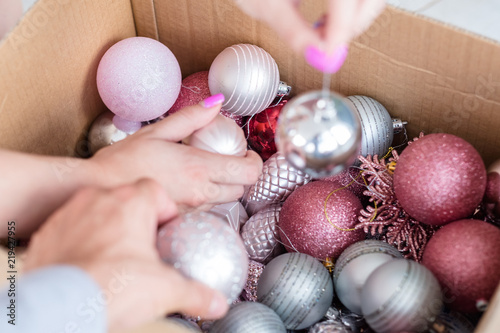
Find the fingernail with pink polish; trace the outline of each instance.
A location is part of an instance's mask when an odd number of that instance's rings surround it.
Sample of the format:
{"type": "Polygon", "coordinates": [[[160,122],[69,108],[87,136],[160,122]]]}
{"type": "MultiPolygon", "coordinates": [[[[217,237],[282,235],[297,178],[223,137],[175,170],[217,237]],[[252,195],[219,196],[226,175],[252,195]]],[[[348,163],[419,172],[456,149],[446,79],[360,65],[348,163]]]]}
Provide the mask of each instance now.
{"type": "Polygon", "coordinates": [[[202,102],[203,107],[207,108],[211,108],[219,104],[221,104],[224,102],[225,98],[223,94],[221,93],[214,95],[207,98],[202,102]]]}
{"type": "Polygon", "coordinates": [[[306,61],[312,66],[317,69],[323,72],[330,73],[334,73],[338,71],[342,66],[346,58],[348,53],[348,49],[347,45],[340,45],[331,56],[327,56],[326,53],[320,50],[314,46],[310,46],[306,49],[305,56],[306,61]]]}

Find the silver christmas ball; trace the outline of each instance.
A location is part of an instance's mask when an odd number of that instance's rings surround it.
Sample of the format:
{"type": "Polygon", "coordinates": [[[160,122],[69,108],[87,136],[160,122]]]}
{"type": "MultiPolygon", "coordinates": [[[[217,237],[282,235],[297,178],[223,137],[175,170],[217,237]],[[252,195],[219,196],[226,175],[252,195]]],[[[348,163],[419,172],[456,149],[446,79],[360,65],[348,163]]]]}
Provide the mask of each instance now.
{"type": "Polygon", "coordinates": [[[372,329],[379,333],[398,333],[403,331],[414,332],[425,332],[441,311],[443,303],[440,286],[437,280],[427,268],[413,261],[401,259],[394,259],[378,267],[368,278],[362,290],[361,297],[361,308],[366,321],[372,329]]]}
{"type": "Polygon", "coordinates": [[[286,251],[279,241],[279,235],[276,229],[279,219],[279,213],[281,209],[281,203],[276,203],[267,206],[252,216],[243,227],[241,232],[241,236],[250,259],[266,264],[272,259],[278,255],[286,251]]]}
{"type": "Polygon", "coordinates": [[[168,320],[178,326],[183,328],[186,329],[186,333],[188,332],[193,333],[200,333],[202,332],[200,328],[193,322],[180,318],[174,317],[170,317],[168,320]]]}
{"type": "Polygon", "coordinates": [[[88,136],[89,148],[91,154],[93,155],[100,149],[113,144],[126,138],[129,134],[116,128],[113,122],[114,113],[110,111],[105,111],[95,119],[90,128],[88,136]]]}
{"type": "Polygon", "coordinates": [[[235,201],[226,203],[214,206],[209,212],[215,215],[220,217],[224,220],[230,225],[232,229],[239,233],[242,225],[246,223],[248,219],[248,216],[245,209],[239,201],[235,201]]]}
{"type": "Polygon", "coordinates": [[[473,333],[475,329],[473,324],[468,320],[468,318],[458,312],[445,310],[438,317],[432,327],[434,332],[439,333],[473,333]]]}
{"type": "Polygon", "coordinates": [[[328,320],[317,323],[308,330],[308,333],[353,333],[353,331],[344,325],[339,321],[333,320],[328,320]]]}
{"type": "Polygon", "coordinates": [[[345,307],[354,313],[361,314],[361,291],[367,279],[373,271],[383,264],[395,258],[399,259],[403,258],[400,252],[392,246],[384,242],[376,240],[364,240],[353,244],[344,250],[336,262],[333,277],[336,295],[345,307]]]}
{"type": "Polygon", "coordinates": [[[390,115],[383,105],[374,99],[366,96],[355,95],[347,97],[347,99],[358,113],[361,123],[362,132],[361,143],[361,148],[358,155],[366,156],[369,155],[377,155],[381,157],[385,155],[392,144],[394,133],[393,122],[390,115]]]}
{"type": "Polygon", "coordinates": [[[181,216],[166,224],[159,230],[157,244],[160,256],[164,261],[180,271],[186,276],[199,281],[223,293],[228,299],[229,305],[238,297],[242,290],[247,276],[248,258],[241,238],[229,225],[220,218],[206,212],[197,212],[181,216]]]}
{"type": "Polygon", "coordinates": [[[278,67],[271,55],[261,48],[251,44],[237,44],[224,49],[215,59],[211,65],[209,72],[208,82],[211,94],[213,95],[221,93],[225,96],[225,100],[222,106],[222,110],[241,116],[250,116],[260,112],[268,107],[278,94],[280,83],[278,67]]]}
{"type": "Polygon", "coordinates": [[[353,164],[358,154],[361,141],[361,126],[359,118],[351,103],[347,102],[345,98],[333,92],[317,91],[310,91],[291,99],[282,109],[278,122],[277,134],[275,138],[278,149],[294,167],[305,172],[315,178],[322,178],[337,174],[353,164]]]}
{"type": "Polygon", "coordinates": [[[286,253],[275,258],[266,266],[259,280],[257,290],[258,301],[270,307],[281,317],[287,329],[298,330],[311,326],[323,318],[331,305],[333,297],[333,284],[327,269],[317,260],[311,256],[300,253],[286,253]]]}
{"type": "Polygon", "coordinates": [[[280,317],[271,309],[265,305],[254,302],[242,302],[231,307],[226,316],[221,319],[216,321],[209,331],[211,333],[282,333],[286,333],[286,329],[280,317]]]}
{"type": "Polygon", "coordinates": [[[219,114],[214,119],[214,120],[204,127],[198,130],[188,137],[183,140],[183,143],[203,150],[224,155],[245,156],[247,149],[247,142],[243,130],[231,119],[219,114]]]}
{"type": "Polygon", "coordinates": [[[249,188],[242,197],[242,202],[251,216],[269,204],[283,201],[298,187],[307,184],[312,178],[303,172],[296,169],[290,165],[283,155],[279,153],[275,153],[264,163],[262,173],[256,183],[249,188]]]}

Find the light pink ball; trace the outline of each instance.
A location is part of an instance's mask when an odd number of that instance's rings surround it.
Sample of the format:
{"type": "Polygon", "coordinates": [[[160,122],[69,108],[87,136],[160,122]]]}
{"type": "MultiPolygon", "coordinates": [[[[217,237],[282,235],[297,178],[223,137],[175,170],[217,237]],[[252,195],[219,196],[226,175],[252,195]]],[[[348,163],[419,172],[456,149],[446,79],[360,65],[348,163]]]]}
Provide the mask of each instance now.
{"type": "Polygon", "coordinates": [[[127,120],[137,122],[150,120],[161,116],[173,105],[179,94],[182,80],[180,67],[173,53],[163,44],[153,39],[142,37],[132,37],[121,41],[112,46],[104,55],[100,62],[97,73],[97,85],[100,96],[107,107],[115,114],[127,120]]]}

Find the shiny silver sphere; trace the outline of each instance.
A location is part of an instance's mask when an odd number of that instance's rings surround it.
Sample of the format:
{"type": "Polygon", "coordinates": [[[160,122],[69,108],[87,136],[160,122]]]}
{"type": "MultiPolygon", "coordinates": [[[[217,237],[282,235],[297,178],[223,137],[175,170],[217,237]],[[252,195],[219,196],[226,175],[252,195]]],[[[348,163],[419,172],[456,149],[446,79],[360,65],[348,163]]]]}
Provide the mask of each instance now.
{"type": "Polygon", "coordinates": [[[322,178],[337,174],[353,164],[360,149],[361,137],[361,124],[356,111],[352,109],[352,104],[347,102],[345,98],[333,92],[317,91],[311,91],[300,95],[289,101],[284,107],[279,117],[276,139],[278,149],[293,167],[303,171],[315,178],[322,178]]]}
{"type": "Polygon", "coordinates": [[[100,149],[113,144],[126,138],[129,134],[116,128],[112,120],[113,120],[114,114],[110,111],[105,111],[95,119],[90,128],[88,136],[89,148],[91,155],[94,155],[100,149]]]}

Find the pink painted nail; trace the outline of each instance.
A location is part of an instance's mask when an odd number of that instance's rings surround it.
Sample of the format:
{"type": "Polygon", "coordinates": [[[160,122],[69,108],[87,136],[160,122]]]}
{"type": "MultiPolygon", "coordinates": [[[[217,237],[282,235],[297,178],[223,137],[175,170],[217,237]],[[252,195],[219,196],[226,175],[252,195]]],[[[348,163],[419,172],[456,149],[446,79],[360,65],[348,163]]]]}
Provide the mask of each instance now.
{"type": "Polygon", "coordinates": [[[221,104],[224,102],[225,98],[223,94],[221,93],[214,95],[207,98],[202,102],[203,107],[207,108],[211,108],[219,104],[221,104]]]}
{"type": "Polygon", "coordinates": [[[347,45],[340,45],[335,51],[332,55],[328,56],[325,53],[314,46],[310,46],[306,49],[305,56],[306,61],[312,66],[317,69],[323,72],[330,73],[334,73],[338,71],[342,66],[346,58],[348,53],[348,49],[347,45]]]}

